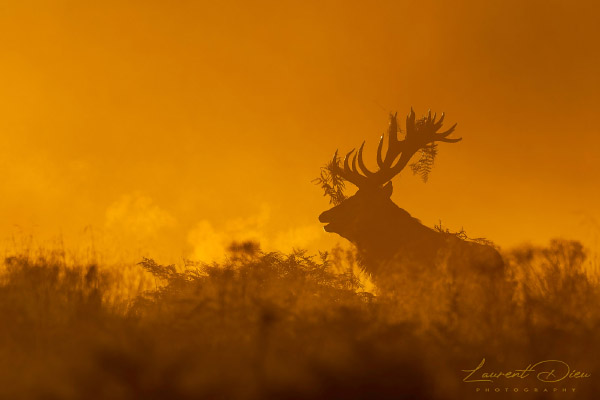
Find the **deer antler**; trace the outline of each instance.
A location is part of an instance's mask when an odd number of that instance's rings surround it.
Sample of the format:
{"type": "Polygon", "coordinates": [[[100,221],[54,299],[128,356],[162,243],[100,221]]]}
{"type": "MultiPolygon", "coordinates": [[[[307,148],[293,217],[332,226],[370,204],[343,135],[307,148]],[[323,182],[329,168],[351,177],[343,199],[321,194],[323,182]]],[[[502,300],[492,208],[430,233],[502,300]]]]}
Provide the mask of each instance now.
{"type": "Polygon", "coordinates": [[[381,186],[390,180],[404,169],[414,154],[429,144],[436,142],[456,143],[463,138],[447,138],[455,130],[456,124],[444,132],[438,132],[442,126],[444,118],[444,113],[437,122],[435,113],[432,118],[430,110],[427,116],[417,120],[413,108],[406,119],[406,137],[402,140],[398,140],[397,113],[390,115],[390,122],[388,130],[388,144],[385,156],[382,157],[384,134],[380,139],[377,151],[377,162],[379,170],[372,173],[365,165],[363,159],[363,150],[365,142],[364,141],[358,151],[354,154],[355,148],[345,155],[343,169],[339,167],[337,160],[337,150],[334,157],[334,165],[337,166],[336,172],[343,178],[360,188],[381,186]],[[348,159],[354,153],[351,167],[348,159]],[[400,156],[395,165],[394,161],[400,156]]]}

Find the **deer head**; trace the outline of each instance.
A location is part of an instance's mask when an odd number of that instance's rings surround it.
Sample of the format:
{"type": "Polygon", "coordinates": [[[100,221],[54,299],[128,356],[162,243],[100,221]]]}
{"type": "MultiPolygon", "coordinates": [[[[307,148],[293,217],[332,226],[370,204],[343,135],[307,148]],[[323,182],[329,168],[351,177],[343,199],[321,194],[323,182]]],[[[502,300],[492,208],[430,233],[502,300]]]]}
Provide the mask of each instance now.
{"type": "Polygon", "coordinates": [[[427,116],[417,120],[412,108],[406,119],[406,133],[404,139],[398,139],[397,113],[390,115],[386,156],[382,156],[383,150],[384,134],[380,139],[377,151],[378,171],[369,171],[363,160],[364,141],[356,154],[354,149],[344,156],[343,167],[339,165],[336,151],[333,162],[333,172],[359,188],[356,193],[331,209],[324,212],[319,216],[320,222],[328,224],[323,228],[328,232],[334,232],[359,246],[372,241],[377,242],[379,246],[384,246],[382,237],[374,237],[374,232],[393,232],[397,239],[402,239],[402,225],[407,224],[414,229],[426,228],[421,225],[405,211],[396,206],[390,199],[393,190],[391,180],[405,168],[415,153],[437,142],[455,143],[462,139],[447,137],[455,130],[456,124],[444,132],[439,132],[443,124],[444,114],[437,120],[429,111],[427,116]]]}

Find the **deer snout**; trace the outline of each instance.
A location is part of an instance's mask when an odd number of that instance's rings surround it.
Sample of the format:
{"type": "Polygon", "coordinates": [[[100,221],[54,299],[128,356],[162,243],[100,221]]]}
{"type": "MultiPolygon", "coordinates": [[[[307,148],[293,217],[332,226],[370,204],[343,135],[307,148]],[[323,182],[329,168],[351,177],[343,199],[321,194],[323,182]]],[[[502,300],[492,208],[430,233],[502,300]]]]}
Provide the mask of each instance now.
{"type": "Polygon", "coordinates": [[[327,210],[319,215],[319,221],[322,223],[327,224],[322,228],[327,232],[333,232],[334,228],[333,227],[333,219],[332,215],[331,210],[327,210]]]}
{"type": "Polygon", "coordinates": [[[321,223],[326,223],[331,222],[330,219],[330,215],[329,211],[325,211],[321,213],[318,218],[321,223]]]}

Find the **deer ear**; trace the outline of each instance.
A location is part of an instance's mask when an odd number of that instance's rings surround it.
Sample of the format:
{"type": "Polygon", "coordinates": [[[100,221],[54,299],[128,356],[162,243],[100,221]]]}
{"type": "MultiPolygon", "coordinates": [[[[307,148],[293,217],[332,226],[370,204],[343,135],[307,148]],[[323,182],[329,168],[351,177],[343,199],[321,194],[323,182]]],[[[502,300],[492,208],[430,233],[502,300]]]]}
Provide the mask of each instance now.
{"type": "Polygon", "coordinates": [[[386,197],[390,198],[392,194],[393,190],[392,182],[391,181],[384,185],[383,188],[383,193],[386,197]]]}

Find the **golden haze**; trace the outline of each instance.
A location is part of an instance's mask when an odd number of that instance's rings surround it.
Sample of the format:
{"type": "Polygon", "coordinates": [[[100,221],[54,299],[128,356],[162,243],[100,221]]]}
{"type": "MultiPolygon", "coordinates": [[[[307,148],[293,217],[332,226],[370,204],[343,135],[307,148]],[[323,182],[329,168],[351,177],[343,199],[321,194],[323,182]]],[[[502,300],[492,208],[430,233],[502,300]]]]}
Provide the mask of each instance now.
{"type": "Polygon", "coordinates": [[[458,122],[457,135],[465,138],[460,144],[442,147],[429,183],[424,185],[406,171],[395,182],[394,201],[431,227],[440,220],[455,231],[463,227],[473,236],[486,236],[504,247],[525,241],[541,242],[560,235],[596,244],[600,216],[598,174],[600,170],[597,112],[599,104],[598,2],[518,1],[490,2],[467,1],[289,2],[206,2],[108,1],[100,3],[60,1],[8,1],[1,4],[0,101],[0,230],[3,239],[30,233],[37,238],[63,236],[70,244],[102,240],[135,256],[140,252],[167,258],[213,256],[226,238],[254,236],[271,248],[303,247],[324,248],[336,240],[322,232],[316,216],[329,206],[320,189],[310,182],[337,148],[346,151],[367,140],[368,161],[373,162],[373,152],[391,111],[446,112],[448,122],[458,122]]]}

